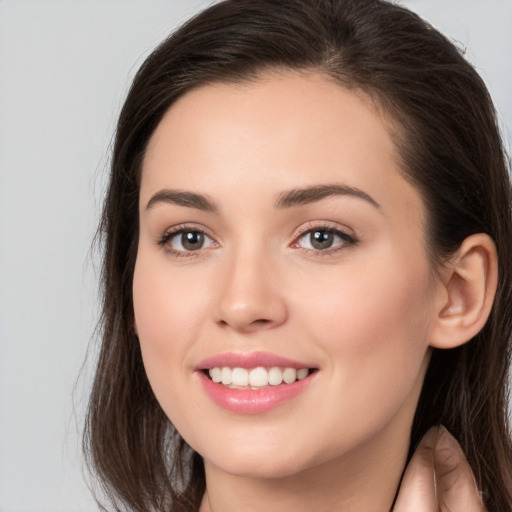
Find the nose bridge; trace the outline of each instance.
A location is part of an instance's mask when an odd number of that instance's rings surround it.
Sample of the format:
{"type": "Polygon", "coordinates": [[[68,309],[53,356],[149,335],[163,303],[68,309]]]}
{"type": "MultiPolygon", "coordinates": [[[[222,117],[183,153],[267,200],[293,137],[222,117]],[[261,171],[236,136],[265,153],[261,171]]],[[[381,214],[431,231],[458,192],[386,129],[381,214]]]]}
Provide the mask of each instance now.
{"type": "Polygon", "coordinates": [[[217,306],[217,321],[238,331],[244,332],[273,327],[281,324],[286,320],[287,312],[285,299],[280,291],[279,282],[279,264],[264,244],[240,243],[233,247],[225,263],[217,306]]]}

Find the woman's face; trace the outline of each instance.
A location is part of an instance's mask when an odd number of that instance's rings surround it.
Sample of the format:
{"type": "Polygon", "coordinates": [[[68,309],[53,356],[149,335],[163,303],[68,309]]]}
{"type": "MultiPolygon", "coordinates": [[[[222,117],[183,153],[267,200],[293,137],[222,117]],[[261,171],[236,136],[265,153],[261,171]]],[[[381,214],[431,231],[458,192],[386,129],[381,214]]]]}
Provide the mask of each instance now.
{"type": "Polygon", "coordinates": [[[217,84],[193,90],[177,101],[167,112],[150,141],[143,165],[140,198],[140,235],[133,287],[136,325],[148,378],[160,405],[187,442],[204,457],[207,468],[248,476],[284,476],[324,465],[337,465],[355,471],[368,454],[405,459],[409,432],[428,360],[429,333],[436,308],[437,285],[428,260],[424,232],[425,211],[419,193],[400,175],[396,151],[384,120],[361,98],[322,77],[289,73],[270,75],[246,84],[217,84]]]}

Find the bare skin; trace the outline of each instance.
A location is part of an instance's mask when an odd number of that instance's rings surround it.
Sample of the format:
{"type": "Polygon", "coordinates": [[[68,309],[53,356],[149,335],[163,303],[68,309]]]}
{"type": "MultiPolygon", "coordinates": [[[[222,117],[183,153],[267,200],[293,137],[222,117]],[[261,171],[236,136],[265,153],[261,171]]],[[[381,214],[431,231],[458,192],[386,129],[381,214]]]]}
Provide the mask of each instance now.
{"type": "MultiPolygon", "coordinates": [[[[204,458],[207,490],[200,512],[323,512],[383,512],[391,509],[406,461],[409,434],[432,347],[451,348],[468,340],[481,328],[489,312],[495,282],[492,243],[482,235],[467,239],[458,260],[437,274],[432,271],[424,236],[425,211],[421,195],[403,178],[387,123],[361,98],[321,77],[285,73],[242,85],[216,84],[189,92],[170,108],[150,141],[143,164],[140,198],[140,234],[133,289],[136,326],[147,374],[158,401],[183,437],[204,458]],[[215,404],[202,385],[208,373],[200,362],[227,354],[251,354],[263,351],[297,361],[311,371],[304,392],[254,415],[215,404]]],[[[428,436],[407,470],[395,512],[431,510],[431,506],[432,466],[423,463],[427,452],[438,453],[428,436]]],[[[448,491],[446,504],[459,499],[456,492],[448,491]]],[[[458,485],[471,477],[464,470],[458,485]]]]}
{"type": "MultiPolygon", "coordinates": [[[[485,512],[485,508],[471,470],[459,445],[453,436],[443,427],[432,427],[423,438],[407,468],[392,512],[485,512]]],[[[211,506],[208,493],[206,493],[201,508],[201,512],[216,512],[211,506]]],[[[336,510],[331,507],[324,510],[336,510]]],[[[255,496],[255,502],[260,500],[255,496]]],[[[280,510],[289,510],[285,507],[280,510]]]]}
{"type": "Polygon", "coordinates": [[[447,430],[441,427],[432,429],[427,433],[418,447],[406,471],[393,512],[486,512],[481,497],[471,470],[459,444],[447,430]]]}

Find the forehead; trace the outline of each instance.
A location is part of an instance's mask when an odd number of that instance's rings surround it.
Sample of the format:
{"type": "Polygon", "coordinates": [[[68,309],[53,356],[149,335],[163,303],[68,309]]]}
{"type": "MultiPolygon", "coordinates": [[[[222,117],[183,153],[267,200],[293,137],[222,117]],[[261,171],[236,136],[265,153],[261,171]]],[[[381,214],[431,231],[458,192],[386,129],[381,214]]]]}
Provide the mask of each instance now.
{"type": "Polygon", "coordinates": [[[339,86],[326,77],[288,72],[265,75],[256,80],[238,84],[215,83],[192,90],[179,99],[167,112],[150,140],[143,164],[141,201],[159,188],[168,187],[189,190],[192,185],[202,192],[221,195],[235,188],[242,198],[244,191],[272,195],[283,189],[337,182],[362,189],[378,201],[393,208],[400,204],[403,211],[422,209],[420,194],[402,177],[399,165],[400,160],[391,135],[389,122],[378,112],[369,99],[339,86]]]}
{"type": "Polygon", "coordinates": [[[211,126],[211,122],[214,118],[218,130],[224,122],[246,134],[249,128],[255,132],[260,127],[268,135],[268,126],[271,122],[275,127],[275,132],[293,135],[306,123],[310,124],[311,131],[323,128],[323,135],[335,135],[333,128],[351,125],[352,129],[360,127],[367,131],[370,126],[373,135],[380,135],[381,140],[387,139],[386,144],[391,145],[389,128],[394,125],[391,120],[370,96],[359,89],[349,90],[334,82],[334,80],[324,75],[290,71],[277,71],[262,74],[257,78],[241,82],[215,82],[192,89],[179,98],[166,113],[150,142],[150,147],[158,137],[158,133],[165,126],[167,131],[172,129],[171,124],[182,130],[190,127],[190,122],[198,135],[211,126]],[[293,126],[297,127],[297,131],[291,132],[293,126]],[[338,122],[332,125],[336,117],[338,122]]]}

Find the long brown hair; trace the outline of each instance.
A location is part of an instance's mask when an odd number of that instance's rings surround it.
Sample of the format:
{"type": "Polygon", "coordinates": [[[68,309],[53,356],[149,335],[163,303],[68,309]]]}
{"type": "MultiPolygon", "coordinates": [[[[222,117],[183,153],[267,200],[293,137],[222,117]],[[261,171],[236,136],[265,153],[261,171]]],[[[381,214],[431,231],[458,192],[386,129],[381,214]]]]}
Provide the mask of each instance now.
{"type": "Polygon", "coordinates": [[[235,82],[255,79],[267,70],[288,69],[320,72],[348,89],[364,93],[394,124],[393,134],[404,176],[420,190],[428,212],[427,236],[434,264],[441,264],[470,234],[487,232],[496,243],[499,259],[499,286],[491,315],[484,328],[471,342],[452,350],[434,350],[411,431],[411,453],[426,430],[434,424],[444,424],[460,441],[491,512],[512,511],[512,450],[507,421],[507,377],[510,359],[512,323],[512,232],[509,166],[496,123],[494,108],[484,83],[453,44],[416,15],[385,0],[226,0],[210,7],[181,27],[149,56],[136,75],[119,118],[113,152],[110,179],[100,229],[104,253],[102,273],[103,313],[101,320],[102,341],[87,419],[83,448],[116,510],[146,511],[197,511],[205,488],[202,458],[187,446],[163,412],[152,393],[143,365],[138,341],[133,329],[132,281],[138,241],[138,202],[141,164],[148,141],[163,116],[176,99],[193,88],[218,81],[235,82]]]}

